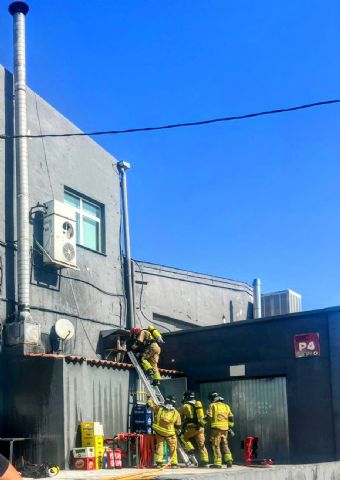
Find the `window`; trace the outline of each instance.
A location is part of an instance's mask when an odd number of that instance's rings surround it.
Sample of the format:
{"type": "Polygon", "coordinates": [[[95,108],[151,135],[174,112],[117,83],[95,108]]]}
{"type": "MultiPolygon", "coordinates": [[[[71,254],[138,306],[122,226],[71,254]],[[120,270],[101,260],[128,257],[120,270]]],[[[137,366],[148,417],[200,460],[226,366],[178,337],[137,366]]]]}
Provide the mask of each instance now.
{"type": "Polygon", "coordinates": [[[94,201],[72,191],[65,190],[64,195],[64,203],[70,205],[76,209],[76,228],[77,244],[98,252],[103,252],[104,248],[103,219],[104,219],[103,210],[103,206],[94,201]]]}

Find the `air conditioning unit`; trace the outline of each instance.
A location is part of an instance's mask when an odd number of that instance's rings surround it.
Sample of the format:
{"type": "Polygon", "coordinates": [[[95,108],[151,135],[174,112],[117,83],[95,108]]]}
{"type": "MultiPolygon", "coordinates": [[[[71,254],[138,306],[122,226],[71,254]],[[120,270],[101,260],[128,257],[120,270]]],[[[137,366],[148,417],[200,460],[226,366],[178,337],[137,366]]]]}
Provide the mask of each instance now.
{"type": "Polygon", "coordinates": [[[63,267],[78,269],[76,263],[76,214],[74,208],[59,201],[54,200],[46,203],[46,210],[43,223],[43,260],[45,264],[54,264],[63,267]]]}
{"type": "Polygon", "coordinates": [[[263,294],[261,295],[262,299],[262,316],[266,317],[278,315],[283,315],[291,313],[302,312],[301,299],[301,295],[289,289],[281,291],[263,294]]]}

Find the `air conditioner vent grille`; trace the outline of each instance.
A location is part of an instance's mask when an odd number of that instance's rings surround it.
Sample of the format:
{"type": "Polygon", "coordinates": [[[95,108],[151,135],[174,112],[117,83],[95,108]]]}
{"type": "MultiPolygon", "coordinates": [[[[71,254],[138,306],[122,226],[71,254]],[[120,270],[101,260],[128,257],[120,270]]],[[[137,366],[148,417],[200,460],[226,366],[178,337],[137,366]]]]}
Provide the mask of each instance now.
{"type": "Polygon", "coordinates": [[[63,254],[65,258],[68,262],[70,262],[74,259],[75,255],[75,249],[73,245],[70,243],[68,242],[63,245],[63,254]]]}

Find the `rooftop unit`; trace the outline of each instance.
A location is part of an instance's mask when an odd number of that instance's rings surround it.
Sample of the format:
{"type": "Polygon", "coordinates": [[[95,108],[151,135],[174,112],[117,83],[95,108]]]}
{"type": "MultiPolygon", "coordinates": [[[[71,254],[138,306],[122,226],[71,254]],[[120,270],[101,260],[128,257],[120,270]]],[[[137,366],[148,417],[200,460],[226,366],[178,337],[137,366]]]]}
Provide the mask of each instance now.
{"type": "Polygon", "coordinates": [[[286,290],[263,294],[262,295],[262,316],[265,317],[288,314],[290,313],[301,312],[302,308],[301,303],[301,295],[289,289],[286,290]]]}

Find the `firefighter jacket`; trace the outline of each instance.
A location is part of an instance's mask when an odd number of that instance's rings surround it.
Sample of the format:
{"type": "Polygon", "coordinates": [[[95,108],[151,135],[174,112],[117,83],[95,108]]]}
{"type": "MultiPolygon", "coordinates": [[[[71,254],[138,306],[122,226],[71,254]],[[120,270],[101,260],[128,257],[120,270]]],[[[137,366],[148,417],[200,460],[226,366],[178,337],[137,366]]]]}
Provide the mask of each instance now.
{"type": "Polygon", "coordinates": [[[204,419],[204,412],[202,404],[200,401],[196,400],[197,401],[187,402],[180,407],[179,412],[181,416],[184,429],[191,428],[198,428],[203,427],[207,423],[204,419]]]}
{"type": "Polygon", "coordinates": [[[130,351],[132,350],[135,353],[143,353],[151,344],[156,342],[159,343],[164,343],[161,334],[151,324],[148,329],[141,330],[138,334],[134,334],[133,336],[129,338],[127,346],[127,350],[130,351]]]}
{"type": "Polygon", "coordinates": [[[148,400],[148,405],[152,410],[154,414],[154,420],[152,426],[153,430],[158,434],[165,437],[176,435],[176,431],[181,425],[181,418],[179,412],[174,408],[168,410],[163,406],[156,406],[153,401],[148,400]]]}
{"type": "Polygon", "coordinates": [[[234,426],[234,420],[232,412],[228,404],[221,401],[213,402],[209,405],[207,411],[207,417],[209,417],[211,421],[211,428],[213,428],[226,431],[234,426]]]}
{"type": "Polygon", "coordinates": [[[149,329],[142,329],[137,338],[138,341],[143,344],[144,348],[145,348],[149,347],[152,343],[157,342],[162,338],[160,333],[155,328],[150,326],[149,329]]]}

